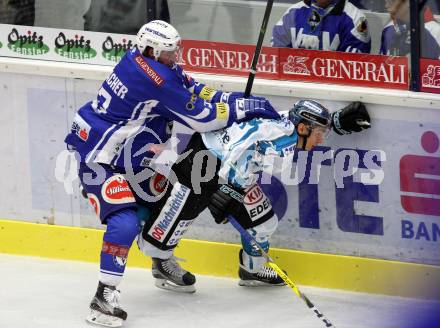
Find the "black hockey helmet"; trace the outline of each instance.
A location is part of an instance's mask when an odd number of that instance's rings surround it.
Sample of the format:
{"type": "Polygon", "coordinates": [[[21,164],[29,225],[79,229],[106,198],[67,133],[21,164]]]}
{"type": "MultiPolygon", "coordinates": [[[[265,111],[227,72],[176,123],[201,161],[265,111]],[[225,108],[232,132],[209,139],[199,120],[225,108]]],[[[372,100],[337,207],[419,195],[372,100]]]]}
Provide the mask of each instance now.
{"type": "Polygon", "coordinates": [[[326,128],[330,128],[331,124],[331,115],[328,109],[316,101],[312,100],[301,100],[296,102],[292,109],[289,110],[289,120],[296,126],[300,123],[313,126],[321,126],[326,128]]]}

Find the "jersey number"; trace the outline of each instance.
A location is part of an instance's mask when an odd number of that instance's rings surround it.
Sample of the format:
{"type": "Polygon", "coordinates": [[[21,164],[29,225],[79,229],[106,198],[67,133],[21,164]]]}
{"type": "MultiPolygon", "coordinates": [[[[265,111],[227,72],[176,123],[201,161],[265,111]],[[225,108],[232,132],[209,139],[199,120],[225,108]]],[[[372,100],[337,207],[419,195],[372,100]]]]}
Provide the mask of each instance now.
{"type": "Polygon", "coordinates": [[[98,113],[101,113],[106,114],[112,98],[112,96],[102,87],[101,87],[98,92],[98,100],[97,107],[96,109],[98,113]]]}

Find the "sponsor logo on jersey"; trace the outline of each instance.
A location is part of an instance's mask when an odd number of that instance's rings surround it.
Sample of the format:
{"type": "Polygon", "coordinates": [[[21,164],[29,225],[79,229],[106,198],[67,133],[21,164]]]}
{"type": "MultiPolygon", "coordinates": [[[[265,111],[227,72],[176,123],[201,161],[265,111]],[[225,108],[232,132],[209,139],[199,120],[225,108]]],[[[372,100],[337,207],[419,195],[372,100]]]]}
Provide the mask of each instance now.
{"type": "Polygon", "coordinates": [[[135,61],[146,74],[157,86],[161,86],[164,82],[163,78],[152,68],[142,56],[143,55],[138,55],[135,57],[135,61]]]}
{"type": "Polygon", "coordinates": [[[228,104],[222,103],[217,103],[216,106],[216,115],[217,119],[226,120],[228,119],[229,113],[229,108],[228,104]]]}
{"type": "Polygon", "coordinates": [[[194,80],[193,79],[190,75],[186,74],[183,70],[182,73],[182,74],[187,81],[189,85],[192,85],[194,80]]]}
{"type": "Polygon", "coordinates": [[[340,39],[339,34],[335,33],[332,40],[331,35],[328,31],[323,31],[321,36],[313,34],[307,34],[306,30],[302,27],[298,29],[293,27],[292,31],[292,42],[293,48],[299,48],[321,50],[338,50],[338,48],[341,43],[340,39]]]}
{"type": "Polygon", "coordinates": [[[254,221],[259,219],[268,213],[272,208],[271,203],[262,190],[259,185],[254,185],[247,191],[243,199],[243,203],[246,209],[251,220],[254,221]]]}
{"type": "Polygon", "coordinates": [[[174,186],[170,196],[167,201],[155,222],[152,226],[148,232],[148,234],[158,241],[162,242],[166,237],[183,208],[188,197],[190,193],[190,189],[187,187],[177,182],[174,186]]]}
{"type": "Polygon", "coordinates": [[[178,244],[179,240],[180,240],[191,225],[193,223],[194,219],[192,220],[182,220],[177,226],[175,230],[168,241],[166,245],[169,246],[173,246],[178,244]]]}
{"type": "Polygon", "coordinates": [[[367,21],[365,17],[361,17],[358,24],[356,29],[357,29],[358,32],[365,35],[366,37],[368,34],[368,25],[367,21]]]}
{"type": "Polygon", "coordinates": [[[224,194],[228,195],[232,198],[241,203],[243,202],[243,195],[235,190],[231,187],[225,184],[224,184],[219,187],[219,190],[223,192],[224,194]]]}
{"type": "Polygon", "coordinates": [[[100,216],[100,204],[99,200],[97,196],[91,193],[87,194],[87,195],[89,202],[92,206],[95,212],[98,217],[100,216]]]}
{"type": "Polygon", "coordinates": [[[117,174],[107,179],[103,185],[101,193],[103,199],[107,202],[113,204],[121,204],[135,202],[135,199],[132,192],[130,187],[127,181],[121,174],[117,174]]]}
{"type": "Polygon", "coordinates": [[[86,141],[87,141],[90,133],[91,128],[89,124],[79,115],[77,113],[71,127],[71,132],[76,134],[81,140],[86,141]]]}
{"type": "Polygon", "coordinates": [[[193,110],[195,107],[195,103],[197,99],[198,98],[196,94],[192,94],[190,99],[186,104],[186,109],[189,110],[193,110]]]}
{"type": "Polygon", "coordinates": [[[248,190],[244,197],[243,203],[247,205],[251,205],[259,202],[263,198],[264,194],[260,187],[258,185],[254,185],[248,190]]]}
{"type": "Polygon", "coordinates": [[[140,166],[143,167],[149,167],[152,161],[152,159],[148,157],[143,157],[143,158],[140,163],[140,166]]]}
{"type": "Polygon", "coordinates": [[[158,195],[162,194],[166,188],[168,184],[168,179],[163,175],[159,173],[155,173],[155,174],[150,180],[150,189],[153,194],[157,196],[158,195]]]}
{"type": "Polygon", "coordinates": [[[252,221],[253,220],[254,221],[262,217],[268,213],[272,208],[272,207],[268,198],[264,197],[264,198],[257,203],[258,204],[248,205],[244,204],[252,221]]]}
{"type": "Polygon", "coordinates": [[[12,51],[20,54],[27,55],[41,55],[45,54],[49,52],[49,48],[43,41],[43,36],[39,36],[37,33],[30,30],[27,31],[27,35],[21,35],[16,28],[13,28],[8,35],[8,48],[12,51]]]}
{"type": "Polygon", "coordinates": [[[209,101],[211,101],[211,100],[217,91],[216,90],[206,86],[204,86],[200,92],[199,95],[202,99],[209,101]]]}
{"type": "Polygon", "coordinates": [[[79,60],[90,59],[96,57],[96,51],[90,45],[91,41],[84,38],[84,36],[77,34],[72,38],[68,38],[63,32],[60,32],[57,37],[54,41],[55,45],[55,52],[59,55],[70,59],[79,60]]]}
{"type": "Polygon", "coordinates": [[[126,51],[132,49],[134,45],[132,41],[124,37],[122,38],[121,42],[116,42],[111,36],[107,36],[105,40],[102,45],[102,57],[107,60],[114,62],[118,62],[122,58],[126,51]]]}
{"type": "Polygon", "coordinates": [[[313,32],[314,32],[320,23],[321,21],[321,17],[317,11],[315,10],[313,10],[308,20],[308,24],[310,25],[312,33],[313,32]]]}
{"type": "Polygon", "coordinates": [[[223,130],[223,132],[221,134],[221,141],[224,145],[225,144],[229,143],[230,139],[230,137],[227,131],[228,130],[223,130]]]}

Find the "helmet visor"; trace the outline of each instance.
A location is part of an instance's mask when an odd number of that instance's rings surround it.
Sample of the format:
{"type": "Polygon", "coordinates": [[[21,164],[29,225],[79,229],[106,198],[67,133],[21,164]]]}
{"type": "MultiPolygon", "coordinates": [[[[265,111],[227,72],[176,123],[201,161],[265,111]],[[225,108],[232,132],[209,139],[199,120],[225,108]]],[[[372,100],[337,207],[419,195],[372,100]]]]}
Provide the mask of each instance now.
{"type": "Polygon", "coordinates": [[[171,65],[177,62],[179,57],[181,46],[181,41],[177,42],[173,50],[162,50],[160,56],[160,61],[167,64],[167,65],[171,65]]]}
{"type": "Polygon", "coordinates": [[[312,124],[311,127],[311,133],[315,135],[318,141],[319,139],[321,144],[322,143],[326,140],[328,136],[330,131],[330,127],[328,126],[323,126],[316,124],[312,124]]]}

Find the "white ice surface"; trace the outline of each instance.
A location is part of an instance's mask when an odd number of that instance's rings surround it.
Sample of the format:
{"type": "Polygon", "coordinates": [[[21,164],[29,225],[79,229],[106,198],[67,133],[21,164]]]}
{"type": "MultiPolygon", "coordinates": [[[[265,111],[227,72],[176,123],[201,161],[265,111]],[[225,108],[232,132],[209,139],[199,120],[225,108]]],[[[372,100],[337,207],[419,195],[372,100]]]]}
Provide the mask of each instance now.
{"type": "MultiPolygon", "coordinates": [[[[307,328],[322,327],[321,322],[288,287],[262,288],[252,288],[238,287],[236,279],[218,278],[197,275],[197,292],[193,294],[179,294],[155,288],[150,270],[128,268],[124,279],[120,287],[122,293],[121,304],[128,313],[128,318],[123,327],[191,328],[197,327],[222,328],[250,327],[255,328],[307,328]]],[[[0,328],[48,328],[59,327],[68,328],[91,327],[83,320],[88,311],[88,305],[97,287],[98,264],[17,256],[0,254],[0,328]]],[[[408,323],[408,316],[416,319],[432,308],[433,304],[439,308],[439,303],[401,298],[306,287],[299,287],[338,328],[394,328],[411,327],[408,323]]]]}

